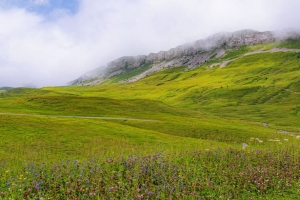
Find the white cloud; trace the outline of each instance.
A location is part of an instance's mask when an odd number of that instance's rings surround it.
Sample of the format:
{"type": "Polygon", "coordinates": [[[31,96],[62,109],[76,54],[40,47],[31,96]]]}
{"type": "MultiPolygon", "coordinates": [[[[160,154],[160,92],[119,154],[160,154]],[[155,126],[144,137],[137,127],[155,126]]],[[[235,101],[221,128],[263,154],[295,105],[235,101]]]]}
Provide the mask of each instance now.
{"type": "MultiPolygon", "coordinates": [[[[217,32],[226,31],[234,31],[244,29],[253,29],[261,31],[289,28],[300,28],[300,14],[297,10],[300,6],[300,1],[296,0],[226,0],[209,0],[191,0],[187,1],[181,0],[116,0],[112,1],[102,0],[80,0],[78,13],[72,15],[56,10],[50,15],[52,20],[48,20],[44,16],[32,13],[20,8],[0,9],[0,85],[21,86],[27,84],[40,86],[65,84],[86,72],[121,56],[130,55],[146,54],[168,49],[184,43],[189,42],[206,37],[217,32]]],[[[36,4],[48,1],[36,0],[36,4]]]]}
{"type": "Polygon", "coordinates": [[[30,2],[36,5],[49,5],[49,0],[30,0],[30,2]]]}

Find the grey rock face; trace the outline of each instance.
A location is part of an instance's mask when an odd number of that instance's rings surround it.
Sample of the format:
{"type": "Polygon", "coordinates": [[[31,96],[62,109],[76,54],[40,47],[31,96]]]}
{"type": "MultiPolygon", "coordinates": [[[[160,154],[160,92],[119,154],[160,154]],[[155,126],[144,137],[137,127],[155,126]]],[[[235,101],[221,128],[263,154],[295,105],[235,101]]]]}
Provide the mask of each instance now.
{"type": "Polygon", "coordinates": [[[192,56],[204,53],[205,52],[220,48],[237,47],[239,46],[255,44],[274,41],[275,39],[273,32],[261,32],[250,30],[244,30],[232,33],[223,33],[214,35],[204,40],[199,40],[192,43],[186,44],[173,48],[168,51],[162,51],[158,53],[152,53],[147,56],[146,61],[147,64],[151,64],[157,62],[161,62],[165,60],[169,60],[180,57],[185,56],[192,56]]]}
{"type": "Polygon", "coordinates": [[[134,56],[136,57],[130,56],[122,57],[107,64],[107,71],[108,73],[120,70],[135,68],[136,68],[144,64],[147,56],[143,55],[139,56],[134,56]]]}
{"type": "Polygon", "coordinates": [[[246,45],[256,44],[270,42],[275,40],[275,36],[274,33],[270,32],[260,32],[248,30],[243,30],[245,31],[241,31],[233,33],[231,37],[230,36],[226,42],[227,42],[229,47],[241,46],[246,45]]]}

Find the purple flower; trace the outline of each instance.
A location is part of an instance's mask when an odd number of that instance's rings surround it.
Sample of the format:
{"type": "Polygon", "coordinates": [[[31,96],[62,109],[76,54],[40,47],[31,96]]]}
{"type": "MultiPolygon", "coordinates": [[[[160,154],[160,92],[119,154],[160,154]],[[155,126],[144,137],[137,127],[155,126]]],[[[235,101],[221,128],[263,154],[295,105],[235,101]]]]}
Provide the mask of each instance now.
{"type": "Polygon", "coordinates": [[[151,196],[155,194],[154,193],[150,191],[150,192],[147,194],[151,196]]]}

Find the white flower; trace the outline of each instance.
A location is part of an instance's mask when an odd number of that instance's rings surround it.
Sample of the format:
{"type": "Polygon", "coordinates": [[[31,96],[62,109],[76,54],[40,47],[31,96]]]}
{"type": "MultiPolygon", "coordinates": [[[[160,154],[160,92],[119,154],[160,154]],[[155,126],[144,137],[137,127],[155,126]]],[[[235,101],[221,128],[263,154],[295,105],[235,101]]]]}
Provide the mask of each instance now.
{"type": "Polygon", "coordinates": [[[270,139],[267,141],[280,142],[280,140],[278,139],[270,139]]]}

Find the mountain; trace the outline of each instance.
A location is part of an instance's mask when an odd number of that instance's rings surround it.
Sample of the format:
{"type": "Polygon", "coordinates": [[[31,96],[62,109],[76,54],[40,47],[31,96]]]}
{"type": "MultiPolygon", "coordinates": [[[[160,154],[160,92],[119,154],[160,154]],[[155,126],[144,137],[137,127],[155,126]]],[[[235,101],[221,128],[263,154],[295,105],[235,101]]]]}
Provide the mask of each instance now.
{"type": "Polygon", "coordinates": [[[217,58],[221,58],[227,55],[228,51],[231,51],[243,46],[260,44],[286,40],[299,37],[299,34],[291,32],[287,34],[276,32],[272,32],[268,31],[264,32],[260,32],[253,30],[243,30],[231,33],[221,33],[215,34],[205,39],[195,41],[195,42],[184,44],[171,49],[167,51],[161,51],[157,53],[150,53],[149,55],[129,56],[122,57],[110,62],[106,66],[102,66],[92,71],[88,72],[77,79],[71,82],[71,84],[84,85],[97,85],[112,77],[118,76],[127,73],[131,71],[138,70],[129,77],[126,75],[122,82],[133,82],[145,77],[154,72],[166,68],[185,66],[189,69],[192,69],[202,65],[207,62],[217,58]]]}

